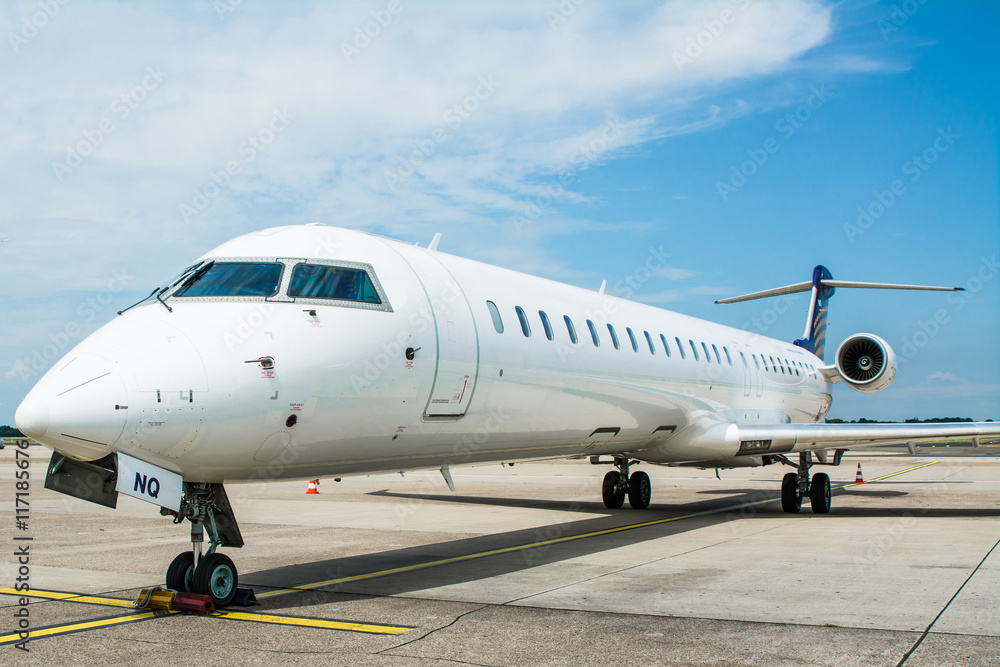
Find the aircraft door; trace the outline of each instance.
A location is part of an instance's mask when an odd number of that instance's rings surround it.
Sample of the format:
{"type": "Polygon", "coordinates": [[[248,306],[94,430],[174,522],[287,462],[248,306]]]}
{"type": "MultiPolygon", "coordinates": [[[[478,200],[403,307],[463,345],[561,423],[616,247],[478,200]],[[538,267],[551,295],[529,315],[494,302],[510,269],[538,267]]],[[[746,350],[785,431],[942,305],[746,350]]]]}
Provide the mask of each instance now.
{"type": "Polygon", "coordinates": [[[462,289],[445,267],[427,251],[416,249],[404,254],[404,258],[417,275],[430,302],[430,309],[427,314],[433,313],[432,322],[437,346],[435,379],[425,411],[425,416],[461,416],[466,413],[474,391],[478,372],[479,351],[477,331],[470,306],[462,289]]]}
{"type": "Polygon", "coordinates": [[[743,368],[744,382],[744,397],[750,397],[753,390],[753,376],[745,352],[741,351],[740,355],[743,368]]]}

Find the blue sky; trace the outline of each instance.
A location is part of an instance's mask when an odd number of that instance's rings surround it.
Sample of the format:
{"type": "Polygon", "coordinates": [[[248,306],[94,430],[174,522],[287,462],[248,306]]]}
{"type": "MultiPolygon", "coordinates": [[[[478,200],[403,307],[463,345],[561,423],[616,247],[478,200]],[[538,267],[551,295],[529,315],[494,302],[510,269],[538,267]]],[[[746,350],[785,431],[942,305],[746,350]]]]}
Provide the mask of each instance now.
{"type": "Polygon", "coordinates": [[[224,0],[198,3],[0,3],[0,180],[0,424],[8,423],[34,379],[77,341],[205,251],[240,233],[276,225],[321,221],[425,243],[440,230],[445,251],[596,289],[607,278],[611,291],[662,307],[791,340],[802,333],[807,298],[717,306],[716,298],[807,280],[818,262],[842,279],[958,285],[970,288],[960,300],[943,294],[841,291],[831,304],[829,339],[834,346],[854,332],[869,331],[887,338],[903,362],[893,386],[873,396],[836,386],[831,417],[892,419],[949,415],[1000,420],[997,108],[1000,6],[989,2],[814,3],[797,1],[456,3],[452,2],[288,3],[224,0]],[[650,257],[670,256],[651,276],[641,269],[650,257]]]}

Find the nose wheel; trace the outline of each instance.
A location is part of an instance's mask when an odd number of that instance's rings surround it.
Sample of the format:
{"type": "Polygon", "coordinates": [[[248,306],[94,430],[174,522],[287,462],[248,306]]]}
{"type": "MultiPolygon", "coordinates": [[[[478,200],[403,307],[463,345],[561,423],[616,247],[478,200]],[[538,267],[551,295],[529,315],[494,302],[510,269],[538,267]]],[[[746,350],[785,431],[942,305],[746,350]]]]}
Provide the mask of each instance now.
{"type": "Polygon", "coordinates": [[[191,522],[192,551],[183,552],[174,558],[166,572],[166,587],[173,590],[209,596],[217,609],[232,603],[237,592],[238,584],[238,572],[234,562],[226,555],[215,551],[220,546],[241,547],[243,543],[233,513],[221,484],[197,484],[185,483],[185,495],[180,512],[173,513],[175,524],[187,519],[191,522]],[[205,530],[208,531],[210,544],[207,553],[201,555],[205,530]]]}

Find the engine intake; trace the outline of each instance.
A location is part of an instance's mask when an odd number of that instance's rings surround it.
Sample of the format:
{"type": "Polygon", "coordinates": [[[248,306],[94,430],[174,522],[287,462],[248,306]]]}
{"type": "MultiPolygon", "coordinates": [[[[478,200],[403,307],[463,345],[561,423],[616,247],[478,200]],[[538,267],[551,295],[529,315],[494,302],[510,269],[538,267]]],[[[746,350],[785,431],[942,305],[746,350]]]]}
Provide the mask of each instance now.
{"type": "Polygon", "coordinates": [[[880,391],[890,384],[896,373],[896,355],[886,341],[872,334],[862,333],[851,336],[840,345],[836,354],[836,368],[844,382],[857,391],[868,393],[880,391]]]}

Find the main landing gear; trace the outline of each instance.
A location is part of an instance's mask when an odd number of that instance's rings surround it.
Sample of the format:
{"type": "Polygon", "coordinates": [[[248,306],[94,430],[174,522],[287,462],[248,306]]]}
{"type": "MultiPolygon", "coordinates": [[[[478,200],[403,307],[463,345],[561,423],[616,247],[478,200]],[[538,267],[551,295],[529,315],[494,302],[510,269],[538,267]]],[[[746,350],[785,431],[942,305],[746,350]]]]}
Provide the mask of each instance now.
{"type": "MultiPolygon", "coordinates": [[[[787,473],[783,478],[781,488],[781,505],[784,512],[789,513],[799,513],[804,498],[808,497],[813,512],[817,514],[829,514],[831,507],[831,488],[829,475],[822,473],[815,473],[810,482],[809,471],[814,464],[810,451],[799,454],[799,462],[798,467],[783,456],[774,457],[784,463],[798,468],[798,473],[787,473]]],[[[839,464],[839,455],[835,464],[839,464]]]]}
{"type": "Polygon", "coordinates": [[[174,523],[180,523],[187,519],[191,522],[191,534],[192,550],[180,553],[169,565],[166,575],[166,587],[177,591],[196,593],[210,596],[216,608],[228,605],[236,595],[238,583],[238,572],[232,560],[227,556],[216,551],[219,546],[243,547],[243,541],[231,507],[222,484],[193,483],[185,482],[183,499],[180,511],[161,510],[162,515],[174,515],[174,523]],[[206,529],[209,536],[209,547],[206,553],[201,554],[206,529]]]}
{"type": "MultiPolygon", "coordinates": [[[[639,461],[631,461],[626,457],[615,457],[614,464],[619,470],[608,472],[603,479],[602,490],[604,504],[608,508],[621,508],[627,495],[630,506],[634,509],[645,509],[649,507],[651,496],[651,486],[649,478],[645,472],[639,471],[629,474],[629,466],[639,461]]],[[[591,458],[592,463],[598,462],[591,458]]]]}

